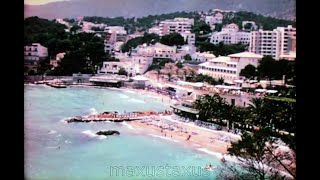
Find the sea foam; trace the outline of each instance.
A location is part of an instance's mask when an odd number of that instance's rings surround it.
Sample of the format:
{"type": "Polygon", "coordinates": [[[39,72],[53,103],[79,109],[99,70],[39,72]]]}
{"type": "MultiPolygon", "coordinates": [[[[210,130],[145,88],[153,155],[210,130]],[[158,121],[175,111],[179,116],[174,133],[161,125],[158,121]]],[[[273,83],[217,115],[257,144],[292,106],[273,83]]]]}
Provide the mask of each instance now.
{"type": "Polygon", "coordinates": [[[168,137],[158,136],[160,135],[148,134],[154,137],[160,138],[161,139],[168,140],[174,142],[180,142],[177,140],[175,140],[168,137]]]}
{"type": "Polygon", "coordinates": [[[135,129],[133,127],[125,122],[120,123],[125,126],[129,129],[135,129]]]}
{"type": "Polygon", "coordinates": [[[52,130],[51,130],[47,133],[49,134],[53,134],[57,132],[53,130],[52,130]]]}
{"type": "Polygon", "coordinates": [[[98,114],[97,110],[94,108],[90,108],[89,110],[91,115],[93,115],[98,114]]]}
{"type": "Polygon", "coordinates": [[[95,137],[99,136],[97,135],[90,130],[86,130],[81,132],[84,134],[85,134],[90,137],[95,137]]]}

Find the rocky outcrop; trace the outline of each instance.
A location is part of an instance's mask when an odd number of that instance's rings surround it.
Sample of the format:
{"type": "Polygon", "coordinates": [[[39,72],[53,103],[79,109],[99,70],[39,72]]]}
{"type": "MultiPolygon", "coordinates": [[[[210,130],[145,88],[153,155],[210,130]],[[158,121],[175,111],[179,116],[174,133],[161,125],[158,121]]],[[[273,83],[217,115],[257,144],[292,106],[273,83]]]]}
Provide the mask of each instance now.
{"type": "Polygon", "coordinates": [[[107,136],[112,135],[120,135],[120,132],[119,132],[115,130],[107,130],[105,131],[99,131],[95,134],[99,135],[103,135],[107,136]]]}

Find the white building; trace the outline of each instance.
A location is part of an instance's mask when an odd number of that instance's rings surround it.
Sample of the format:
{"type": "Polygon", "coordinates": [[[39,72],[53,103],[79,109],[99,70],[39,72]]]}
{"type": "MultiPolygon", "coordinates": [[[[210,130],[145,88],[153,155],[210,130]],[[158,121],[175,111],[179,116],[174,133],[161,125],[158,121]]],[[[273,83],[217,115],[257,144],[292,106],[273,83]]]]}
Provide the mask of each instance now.
{"type": "Polygon", "coordinates": [[[157,43],[151,46],[153,50],[153,57],[158,58],[170,58],[174,60],[175,59],[175,55],[177,51],[177,47],[175,46],[169,46],[159,43],[157,43]]]}
{"type": "Polygon", "coordinates": [[[48,49],[40,44],[41,43],[33,43],[30,45],[28,45],[24,47],[24,58],[25,60],[38,61],[43,59],[47,57],[48,55],[48,49]]]}
{"type": "Polygon", "coordinates": [[[216,57],[215,55],[207,52],[199,53],[201,52],[196,52],[192,54],[191,55],[192,61],[197,62],[207,62],[207,61],[212,59],[216,57]]]}
{"type": "Polygon", "coordinates": [[[236,43],[249,44],[250,42],[251,34],[248,32],[243,32],[239,31],[239,29],[238,25],[234,24],[230,24],[223,27],[221,32],[213,32],[210,38],[210,42],[214,44],[218,44],[221,42],[223,42],[225,44],[238,44],[236,43]]]}
{"type": "Polygon", "coordinates": [[[180,34],[184,39],[185,43],[186,42],[188,43],[186,44],[193,45],[195,44],[195,34],[190,32],[191,31],[184,31],[186,32],[181,32],[180,34]]]}
{"type": "Polygon", "coordinates": [[[270,55],[274,58],[278,60],[278,59],[285,58],[291,60],[295,59],[296,47],[296,28],[295,28],[290,25],[287,27],[278,27],[278,28],[271,31],[270,30],[266,30],[252,31],[251,34],[251,39],[249,47],[249,51],[252,52],[264,55],[270,55]]]}
{"type": "Polygon", "coordinates": [[[130,77],[131,76],[135,76],[139,73],[140,74],[144,74],[151,65],[153,60],[153,56],[143,55],[134,55],[130,57],[120,54],[118,54],[115,58],[119,59],[121,61],[117,62],[116,61],[112,62],[103,62],[103,66],[101,68],[98,73],[101,74],[116,74],[119,72],[120,68],[124,68],[130,77]]]}
{"type": "Polygon", "coordinates": [[[219,12],[214,15],[205,16],[205,22],[210,26],[214,26],[216,24],[221,24],[223,20],[223,14],[219,12]]]}
{"type": "Polygon", "coordinates": [[[199,73],[208,75],[214,78],[222,78],[225,80],[233,80],[240,79],[240,75],[241,70],[245,68],[248,64],[252,64],[253,66],[257,67],[263,56],[258,54],[248,52],[244,52],[242,53],[233,54],[226,56],[222,56],[212,59],[207,62],[200,64],[199,65],[199,69],[198,71],[199,73]]]}
{"type": "Polygon", "coordinates": [[[120,62],[114,61],[105,61],[107,62],[103,62],[103,64],[101,68],[98,72],[98,74],[118,74],[119,70],[123,67],[128,74],[128,75],[135,76],[134,65],[133,67],[133,62],[129,61],[118,61],[120,62]]]}
{"type": "Polygon", "coordinates": [[[160,36],[161,32],[161,28],[157,26],[156,26],[154,27],[153,27],[149,29],[148,28],[148,33],[152,34],[150,33],[152,33],[156,34],[160,36]]]}
{"type": "Polygon", "coordinates": [[[159,25],[161,33],[160,32],[160,36],[166,35],[174,32],[179,33],[189,31],[191,31],[191,28],[194,24],[194,19],[184,18],[174,18],[173,20],[169,20],[161,21],[159,25]]]}
{"type": "Polygon", "coordinates": [[[151,65],[153,61],[153,57],[152,56],[144,55],[134,55],[131,57],[134,64],[135,75],[136,74],[144,74],[151,65]]]}
{"type": "Polygon", "coordinates": [[[136,38],[145,36],[142,34],[144,33],[134,33],[136,34],[131,34],[127,35],[127,37],[126,41],[136,38]]]}
{"type": "Polygon", "coordinates": [[[185,52],[185,54],[192,54],[196,52],[196,46],[194,45],[185,45],[181,46],[178,50],[177,48],[177,52],[185,52]]]}
{"type": "Polygon", "coordinates": [[[176,59],[177,47],[175,46],[168,46],[160,43],[156,43],[156,44],[148,46],[145,44],[137,46],[132,52],[133,56],[135,54],[153,56],[151,57],[158,58],[170,58],[174,60],[176,59]]]}

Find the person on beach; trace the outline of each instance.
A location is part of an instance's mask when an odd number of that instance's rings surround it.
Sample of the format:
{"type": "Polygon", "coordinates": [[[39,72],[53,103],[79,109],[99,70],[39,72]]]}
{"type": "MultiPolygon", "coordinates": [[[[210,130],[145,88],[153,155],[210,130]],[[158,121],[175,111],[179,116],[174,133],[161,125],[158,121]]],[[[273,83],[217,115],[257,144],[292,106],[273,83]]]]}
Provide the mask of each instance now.
{"type": "Polygon", "coordinates": [[[187,141],[189,141],[191,137],[191,135],[189,134],[186,140],[187,141]]]}

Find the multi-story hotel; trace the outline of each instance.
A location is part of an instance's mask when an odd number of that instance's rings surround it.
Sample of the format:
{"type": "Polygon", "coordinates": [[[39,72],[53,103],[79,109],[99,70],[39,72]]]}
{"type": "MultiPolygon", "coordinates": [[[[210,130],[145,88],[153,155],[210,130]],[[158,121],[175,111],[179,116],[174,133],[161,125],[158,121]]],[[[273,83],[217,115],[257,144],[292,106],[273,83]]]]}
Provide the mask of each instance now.
{"type": "Polygon", "coordinates": [[[198,71],[199,73],[208,75],[214,78],[222,78],[225,80],[233,80],[240,79],[240,75],[241,70],[245,68],[248,64],[252,64],[253,66],[257,67],[259,63],[263,56],[261,55],[249,52],[243,52],[241,53],[233,54],[226,56],[222,56],[215,58],[212,59],[204,63],[200,64],[199,63],[199,67],[198,71]]]}
{"type": "Polygon", "coordinates": [[[248,32],[240,32],[239,29],[238,25],[237,25],[233,23],[232,24],[226,25],[226,26],[222,28],[221,32],[216,32],[212,33],[210,40],[210,42],[214,44],[218,44],[221,42],[223,42],[225,44],[238,44],[236,43],[249,44],[250,42],[250,38],[251,34],[248,32]]]}
{"type": "Polygon", "coordinates": [[[278,27],[278,28],[271,31],[269,30],[264,30],[252,31],[251,34],[251,39],[249,47],[249,51],[252,52],[264,55],[270,55],[274,58],[278,60],[284,58],[290,60],[294,60],[296,56],[295,57],[296,51],[296,28],[295,28],[290,25],[287,27],[278,27]]]}
{"type": "Polygon", "coordinates": [[[174,32],[179,33],[185,32],[187,31],[191,31],[191,28],[194,24],[194,19],[184,18],[174,18],[173,20],[169,20],[161,21],[159,25],[161,33],[160,32],[160,36],[166,35],[174,32]]]}
{"type": "Polygon", "coordinates": [[[38,61],[47,57],[48,56],[48,52],[47,48],[43,46],[39,43],[33,43],[30,45],[28,45],[24,47],[24,58],[25,60],[38,61]]]}
{"type": "Polygon", "coordinates": [[[28,45],[24,47],[24,65],[30,69],[33,69],[35,72],[36,70],[36,68],[39,62],[39,61],[44,59],[48,56],[48,52],[47,48],[38,43],[33,43],[30,45],[28,45]]]}

